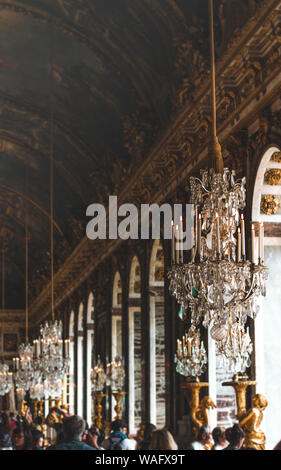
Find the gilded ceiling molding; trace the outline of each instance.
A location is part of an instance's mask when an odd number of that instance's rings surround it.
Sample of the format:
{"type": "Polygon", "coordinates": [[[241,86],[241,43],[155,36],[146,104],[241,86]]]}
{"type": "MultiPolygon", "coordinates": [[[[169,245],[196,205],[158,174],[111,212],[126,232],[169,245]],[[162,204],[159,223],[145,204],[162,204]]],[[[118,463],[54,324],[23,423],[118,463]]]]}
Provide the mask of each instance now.
{"type": "MultiPolygon", "coordinates": [[[[245,129],[252,119],[280,93],[281,67],[281,45],[275,30],[281,19],[281,0],[268,0],[259,7],[256,14],[233,41],[220,61],[218,68],[218,108],[223,107],[224,113],[222,118],[218,113],[218,132],[222,144],[242,124],[245,129]],[[256,50],[263,51],[263,57],[256,61],[256,50]],[[280,57],[276,59],[276,50],[280,57]]],[[[132,203],[145,202],[160,202],[166,199],[206,157],[209,140],[209,82],[207,78],[194,96],[194,101],[187,104],[153,148],[145,161],[132,177],[126,187],[119,196],[119,202],[128,201],[132,203]]],[[[120,240],[99,241],[91,242],[84,238],[57,273],[55,279],[58,293],[57,304],[66,297],[105,259],[111,255],[121,244],[120,240]]],[[[48,297],[49,287],[47,285],[31,306],[31,315],[35,317],[37,322],[44,318],[49,310],[48,297]]],[[[262,124],[261,138],[268,133],[262,124]]]]}

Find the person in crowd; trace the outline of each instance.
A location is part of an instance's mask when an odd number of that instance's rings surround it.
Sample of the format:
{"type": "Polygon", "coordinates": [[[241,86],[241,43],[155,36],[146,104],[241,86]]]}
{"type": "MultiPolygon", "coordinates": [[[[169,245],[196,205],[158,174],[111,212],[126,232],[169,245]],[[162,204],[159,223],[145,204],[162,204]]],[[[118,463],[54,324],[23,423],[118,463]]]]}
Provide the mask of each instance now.
{"type": "Polygon", "coordinates": [[[191,449],[194,450],[209,450],[211,445],[211,434],[210,427],[208,426],[201,426],[199,429],[198,433],[197,440],[192,443],[191,445],[191,449]]]}
{"type": "Polygon", "coordinates": [[[105,450],[135,450],[135,441],[128,439],[127,435],[125,434],[126,430],[126,426],[122,420],[116,420],[111,423],[111,429],[112,431],[108,439],[104,441],[103,446],[105,450]]]}
{"type": "Polygon", "coordinates": [[[232,427],[228,427],[230,428],[227,428],[225,432],[225,436],[227,441],[230,442],[230,436],[232,431],[232,427]]]}
{"type": "Polygon", "coordinates": [[[8,412],[2,411],[4,412],[0,412],[0,450],[11,450],[13,449],[12,445],[11,436],[13,428],[13,426],[9,417],[8,412]]]}
{"type": "Polygon", "coordinates": [[[225,433],[225,429],[220,427],[213,428],[212,435],[214,443],[212,450],[222,450],[227,447],[228,443],[228,442],[226,439],[225,433]]]}
{"type": "Polygon", "coordinates": [[[145,425],[144,430],[143,438],[139,445],[139,450],[148,450],[151,443],[152,436],[153,432],[157,430],[156,426],[153,424],[150,423],[145,425]]]}
{"type": "Polygon", "coordinates": [[[88,431],[86,441],[87,444],[96,449],[100,450],[104,450],[104,448],[100,445],[103,443],[105,435],[104,431],[96,426],[97,425],[93,425],[88,431]]]}
{"type": "Polygon", "coordinates": [[[165,428],[162,429],[153,431],[151,436],[151,440],[150,444],[148,448],[150,450],[178,450],[178,446],[173,437],[171,433],[165,428]]]}
{"type": "Polygon", "coordinates": [[[245,437],[245,435],[243,431],[239,426],[238,424],[234,424],[234,426],[232,428],[229,439],[229,445],[224,449],[227,450],[240,450],[243,444],[245,437]]]}
{"type": "Polygon", "coordinates": [[[82,437],[84,433],[86,424],[84,419],[76,415],[72,415],[64,418],[62,423],[63,437],[63,442],[58,443],[54,445],[48,447],[47,450],[97,450],[82,441],[82,437]]]}
{"type": "Polygon", "coordinates": [[[32,450],[43,450],[44,448],[44,434],[40,431],[36,429],[34,429],[31,431],[32,439],[32,450]]]}
{"type": "Polygon", "coordinates": [[[31,432],[29,428],[26,423],[19,423],[17,427],[13,430],[12,437],[12,441],[14,450],[31,450],[32,448],[32,439],[31,432]]]}

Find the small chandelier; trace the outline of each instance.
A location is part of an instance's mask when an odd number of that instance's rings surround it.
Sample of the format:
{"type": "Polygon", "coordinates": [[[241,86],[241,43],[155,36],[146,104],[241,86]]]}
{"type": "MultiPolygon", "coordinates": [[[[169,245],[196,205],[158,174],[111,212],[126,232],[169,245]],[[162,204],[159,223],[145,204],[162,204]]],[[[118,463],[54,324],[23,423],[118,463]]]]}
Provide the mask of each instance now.
{"type": "Polygon", "coordinates": [[[244,374],[247,368],[251,367],[251,354],[253,350],[253,345],[250,338],[248,327],[245,333],[244,326],[237,322],[229,328],[221,341],[217,341],[216,343],[219,366],[224,368],[233,374],[244,374]]]}
{"type": "Polygon", "coordinates": [[[36,374],[34,370],[33,361],[33,346],[27,342],[20,344],[19,349],[19,357],[13,359],[14,379],[17,390],[22,390],[26,392],[40,379],[40,373],[36,374]]]}
{"type": "Polygon", "coordinates": [[[63,348],[62,331],[62,322],[57,320],[51,322],[46,321],[40,328],[40,332],[41,336],[39,340],[34,340],[36,361],[35,359],[36,369],[40,372],[42,380],[41,382],[37,382],[36,386],[32,389],[32,395],[40,396],[44,396],[52,398],[56,398],[60,396],[62,391],[62,382],[65,375],[68,372],[70,360],[69,353],[69,340],[64,340],[64,346],[63,348]]]}
{"type": "Polygon", "coordinates": [[[116,356],[116,357],[113,362],[107,364],[106,373],[106,381],[107,385],[111,387],[112,391],[122,391],[124,387],[125,379],[125,371],[123,366],[122,361],[119,356],[116,356]]]}
{"type": "Polygon", "coordinates": [[[97,364],[95,365],[94,369],[91,370],[91,375],[92,389],[94,393],[99,393],[103,392],[104,386],[106,381],[106,377],[103,364],[101,361],[100,356],[98,356],[97,364]]]}
{"type": "MultiPolygon", "coordinates": [[[[225,332],[239,321],[244,326],[248,316],[254,319],[258,311],[257,299],[261,295],[265,295],[265,282],[267,278],[267,269],[264,265],[263,243],[264,237],[264,225],[259,223],[258,234],[259,245],[257,260],[255,256],[255,227],[252,226],[251,237],[246,237],[244,215],[240,212],[246,207],[246,179],[236,180],[235,172],[223,167],[223,162],[221,150],[216,133],[215,65],[213,14],[213,0],[209,0],[210,12],[211,75],[212,79],[211,93],[212,97],[212,136],[209,150],[210,168],[201,170],[201,178],[190,177],[191,202],[194,206],[194,216],[193,247],[190,258],[185,260],[182,248],[175,245],[175,238],[180,241],[182,233],[182,217],[175,231],[172,223],[172,265],[168,275],[170,282],[169,288],[171,295],[175,296],[182,309],[184,320],[189,310],[192,328],[198,328],[201,322],[205,328],[210,327],[211,337],[216,340],[216,332],[220,329],[225,332]],[[251,238],[252,242],[251,257],[247,260],[245,247],[247,238],[251,238]]],[[[233,334],[237,332],[234,327],[233,334]]]]}
{"type": "Polygon", "coordinates": [[[176,371],[180,374],[186,377],[191,377],[196,378],[200,376],[205,371],[207,362],[207,354],[202,340],[200,344],[200,331],[198,330],[190,329],[188,333],[183,336],[182,341],[178,339],[177,342],[177,351],[174,358],[174,361],[176,365],[176,371]]]}
{"type": "Polygon", "coordinates": [[[9,393],[12,388],[13,384],[13,378],[12,380],[13,374],[9,371],[9,367],[8,365],[4,363],[0,363],[0,396],[4,396],[5,394],[9,393]]]}

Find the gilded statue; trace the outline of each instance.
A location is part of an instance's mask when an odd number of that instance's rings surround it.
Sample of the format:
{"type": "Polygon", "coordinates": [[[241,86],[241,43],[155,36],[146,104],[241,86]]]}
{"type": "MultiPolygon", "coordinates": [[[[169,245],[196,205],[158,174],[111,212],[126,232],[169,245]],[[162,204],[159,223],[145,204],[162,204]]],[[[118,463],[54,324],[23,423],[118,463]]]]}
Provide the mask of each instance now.
{"type": "Polygon", "coordinates": [[[260,394],[256,394],[253,398],[252,403],[252,407],[247,411],[245,416],[240,418],[239,425],[243,430],[245,434],[245,438],[244,442],[243,447],[252,449],[257,450],[265,450],[266,438],[264,432],[260,429],[260,425],[262,421],[263,417],[263,412],[268,405],[266,398],[260,394]]]}
{"type": "Polygon", "coordinates": [[[213,402],[211,398],[208,396],[204,396],[201,400],[198,406],[197,407],[193,407],[191,403],[191,416],[194,426],[194,427],[193,431],[196,436],[198,432],[200,427],[204,425],[208,425],[210,424],[209,415],[209,409],[213,409],[217,407],[216,406],[213,402]]]}

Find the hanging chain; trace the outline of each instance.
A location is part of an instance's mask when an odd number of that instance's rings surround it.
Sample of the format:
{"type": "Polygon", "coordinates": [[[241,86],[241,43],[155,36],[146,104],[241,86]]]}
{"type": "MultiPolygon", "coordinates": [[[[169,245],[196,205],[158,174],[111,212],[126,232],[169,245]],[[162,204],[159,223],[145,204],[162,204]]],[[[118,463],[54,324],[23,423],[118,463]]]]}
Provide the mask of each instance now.
{"type": "Polygon", "coordinates": [[[26,344],[28,344],[29,340],[28,334],[29,324],[29,272],[29,267],[28,262],[29,256],[28,247],[29,249],[28,241],[29,237],[28,222],[28,205],[26,202],[25,207],[25,295],[26,311],[25,328],[26,344]]]}
{"type": "Polygon", "coordinates": [[[51,272],[51,305],[52,321],[54,322],[55,318],[54,295],[54,99],[52,83],[53,50],[54,41],[53,34],[53,28],[51,28],[51,37],[50,60],[50,67],[49,71],[50,75],[50,219],[50,244],[51,272]]]}
{"type": "Polygon", "coordinates": [[[209,0],[209,4],[210,34],[210,51],[211,73],[211,95],[212,117],[212,127],[210,147],[210,159],[211,167],[218,173],[223,173],[223,160],[221,151],[221,147],[218,140],[217,136],[216,111],[216,81],[215,58],[215,53],[214,30],[214,17],[213,0],[209,0]]]}

